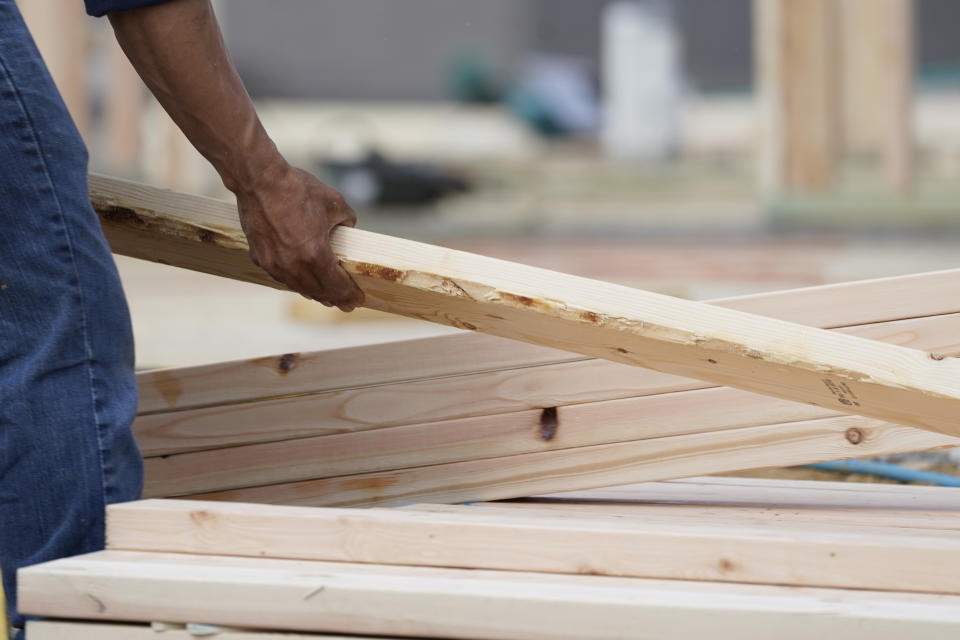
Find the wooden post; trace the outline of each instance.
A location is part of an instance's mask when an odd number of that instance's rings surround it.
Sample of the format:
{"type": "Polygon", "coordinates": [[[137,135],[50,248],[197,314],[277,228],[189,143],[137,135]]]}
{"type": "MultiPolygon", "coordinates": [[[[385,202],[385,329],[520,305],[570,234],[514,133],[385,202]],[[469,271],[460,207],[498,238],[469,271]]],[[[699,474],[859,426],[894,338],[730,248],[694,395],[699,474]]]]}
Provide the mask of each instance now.
{"type": "Polygon", "coordinates": [[[112,35],[106,41],[108,61],[108,85],[105,97],[105,124],[107,139],[108,161],[113,170],[122,175],[131,176],[140,174],[142,139],[141,131],[145,102],[145,86],[112,35]]]}
{"type": "Polygon", "coordinates": [[[21,0],[18,5],[57,86],[81,134],[85,137],[88,133],[89,105],[86,83],[89,21],[84,13],[82,3],[72,0],[21,0]]]}
{"type": "Polygon", "coordinates": [[[843,48],[843,115],[844,143],[847,150],[867,159],[881,162],[884,181],[889,188],[902,191],[910,187],[913,176],[912,88],[913,80],[913,0],[845,0],[840,2],[843,48]]]}
{"type": "Polygon", "coordinates": [[[836,171],[840,128],[838,89],[838,8],[841,3],[831,0],[754,0],[756,76],[763,125],[761,158],[764,189],[769,193],[824,191],[833,184],[836,171]]]}

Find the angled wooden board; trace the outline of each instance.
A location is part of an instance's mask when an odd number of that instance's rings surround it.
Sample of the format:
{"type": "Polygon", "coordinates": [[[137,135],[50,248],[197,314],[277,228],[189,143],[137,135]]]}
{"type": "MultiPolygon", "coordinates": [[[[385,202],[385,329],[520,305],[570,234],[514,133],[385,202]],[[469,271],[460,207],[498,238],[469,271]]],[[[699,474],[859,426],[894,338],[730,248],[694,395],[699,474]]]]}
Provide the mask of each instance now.
{"type": "Polygon", "coordinates": [[[549,493],[770,467],[803,464],[828,460],[957,446],[960,439],[913,428],[893,425],[855,416],[750,427],[645,440],[589,446],[445,464],[206,493],[192,496],[199,499],[312,506],[388,506],[422,502],[450,503],[497,500],[549,493]]]}
{"type": "Polygon", "coordinates": [[[808,508],[898,510],[960,511],[960,491],[950,487],[793,480],[713,476],[701,476],[654,482],[543,495],[530,498],[531,502],[578,503],[614,503],[623,505],[656,503],[674,504],[768,506],[786,508],[808,508]]]}
{"type": "Polygon", "coordinates": [[[943,639],[960,633],[960,600],[957,596],[713,583],[581,575],[576,576],[305,561],[113,551],[107,551],[30,567],[20,571],[20,605],[26,614],[95,620],[189,622],[203,619],[210,624],[320,632],[486,640],[528,640],[549,638],[608,640],[642,637],[694,640],[711,637],[745,640],[803,640],[823,634],[848,640],[943,639]]]}
{"type": "MultiPolygon", "coordinates": [[[[345,269],[352,274],[367,296],[367,307],[662,371],[954,435],[960,435],[960,362],[948,358],[936,359],[922,352],[583,278],[347,228],[337,228],[330,240],[345,269]]],[[[257,282],[270,280],[251,263],[234,212],[214,221],[196,222],[211,204],[140,187],[140,205],[116,192],[106,220],[135,234],[125,239],[104,225],[114,251],[194,268],[216,261],[205,270],[257,282]]]]}
{"type": "MultiPolygon", "coordinates": [[[[328,393],[393,383],[432,380],[484,372],[495,373],[514,369],[566,363],[588,359],[583,356],[472,332],[468,333],[317,352],[283,354],[271,357],[138,373],[141,414],[239,403],[302,394],[328,393]]],[[[796,289],[709,301],[710,303],[821,328],[843,328],[913,319],[921,336],[931,333],[918,318],[952,314],[960,305],[956,292],[960,291],[960,270],[796,289]]],[[[627,367],[600,361],[608,378],[627,367]]],[[[849,332],[873,339],[880,339],[865,328],[863,333],[854,329],[849,332]]],[[[924,348],[905,339],[889,341],[913,348],[924,348]]]]}

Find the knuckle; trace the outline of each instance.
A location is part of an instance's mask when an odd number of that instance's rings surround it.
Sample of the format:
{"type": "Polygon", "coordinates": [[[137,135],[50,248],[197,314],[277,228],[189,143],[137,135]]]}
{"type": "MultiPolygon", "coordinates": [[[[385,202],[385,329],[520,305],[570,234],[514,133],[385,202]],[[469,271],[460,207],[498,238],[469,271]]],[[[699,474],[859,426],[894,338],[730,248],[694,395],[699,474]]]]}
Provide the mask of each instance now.
{"type": "Polygon", "coordinates": [[[347,205],[346,200],[344,196],[339,190],[333,189],[330,198],[331,202],[335,204],[338,209],[344,209],[347,205]]]}

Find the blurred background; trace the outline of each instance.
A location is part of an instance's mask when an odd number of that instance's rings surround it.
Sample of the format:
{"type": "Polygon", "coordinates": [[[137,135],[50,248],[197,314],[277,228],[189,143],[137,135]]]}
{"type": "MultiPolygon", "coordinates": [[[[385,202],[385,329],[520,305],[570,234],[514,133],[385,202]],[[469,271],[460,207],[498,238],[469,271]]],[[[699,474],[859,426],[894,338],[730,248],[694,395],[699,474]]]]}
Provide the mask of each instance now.
{"type": "MultiPolygon", "coordinates": [[[[214,2],[230,51],[267,128],[287,158],[340,188],[358,211],[362,228],[696,299],[960,267],[960,4],[953,0],[483,0],[234,0],[214,2]]],[[[365,311],[345,315],[286,293],[127,259],[118,259],[134,318],[139,368],[176,366],[437,334],[451,329],[365,311]]],[[[113,40],[108,21],[85,17],[80,0],[22,0],[21,8],[90,148],[92,170],[181,190],[228,197],[220,182],[148,95],[113,40]]]]}

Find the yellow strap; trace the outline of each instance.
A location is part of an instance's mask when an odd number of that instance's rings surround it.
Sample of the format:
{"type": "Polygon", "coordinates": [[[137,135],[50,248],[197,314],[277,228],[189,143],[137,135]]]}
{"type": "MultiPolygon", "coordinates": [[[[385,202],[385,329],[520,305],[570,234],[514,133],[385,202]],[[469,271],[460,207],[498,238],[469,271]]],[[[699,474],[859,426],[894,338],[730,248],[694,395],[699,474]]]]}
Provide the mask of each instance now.
{"type": "Polygon", "coordinates": [[[7,638],[9,627],[6,608],[6,604],[2,584],[0,584],[0,638],[7,638]]]}

